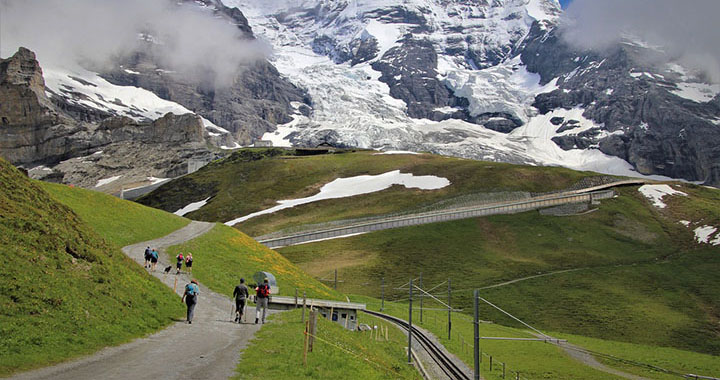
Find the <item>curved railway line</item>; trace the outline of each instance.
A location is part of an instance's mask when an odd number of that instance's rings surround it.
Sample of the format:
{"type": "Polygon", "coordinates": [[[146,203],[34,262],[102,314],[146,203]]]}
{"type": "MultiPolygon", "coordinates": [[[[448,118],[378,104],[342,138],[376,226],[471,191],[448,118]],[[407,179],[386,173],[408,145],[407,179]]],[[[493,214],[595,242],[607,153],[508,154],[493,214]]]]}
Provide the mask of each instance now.
{"type": "MultiPolygon", "coordinates": [[[[414,326],[413,325],[412,330],[413,336],[420,344],[441,370],[447,375],[449,379],[458,380],[471,380],[472,377],[465,373],[440,347],[414,326]]],[[[366,313],[389,321],[399,326],[405,330],[408,330],[408,323],[402,319],[376,312],[367,310],[362,311],[366,313]]]]}

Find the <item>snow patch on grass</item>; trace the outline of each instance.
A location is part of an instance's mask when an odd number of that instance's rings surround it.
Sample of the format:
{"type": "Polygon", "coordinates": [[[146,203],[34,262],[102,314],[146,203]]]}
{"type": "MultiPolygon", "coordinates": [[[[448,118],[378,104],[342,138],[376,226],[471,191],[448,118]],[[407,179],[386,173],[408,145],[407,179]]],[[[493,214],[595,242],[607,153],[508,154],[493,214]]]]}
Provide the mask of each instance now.
{"type": "Polygon", "coordinates": [[[704,226],[698,227],[694,229],[695,238],[698,243],[703,243],[715,245],[720,245],[720,234],[718,234],[714,240],[710,241],[711,236],[717,231],[716,227],[706,225],[704,226]]]}
{"type": "Polygon", "coordinates": [[[191,212],[198,210],[202,207],[207,204],[207,203],[211,197],[209,197],[201,201],[191,203],[180,209],[174,212],[174,214],[179,216],[183,216],[191,212]]]}
{"type": "Polygon", "coordinates": [[[415,176],[410,173],[400,173],[400,170],[397,170],[378,175],[366,175],[344,178],[339,178],[325,185],[321,188],[319,193],[309,197],[290,200],[283,200],[279,201],[277,206],[234,219],[225,223],[226,225],[231,226],[257,216],[276,212],[287,208],[291,208],[300,205],[319,201],[327,199],[333,199],[349,197],[381,191],[389,188],[394,185],[402,185],[408,188],[416,188],[424,190],[434,190],[443,188],[450,185],[450,181],[445,178],[434,176],[415,176]]]}
{"type": "Polygon", "coordinates": [[[683,192],[672,189],[669,185],[644,185],[637,190],[642,193],[645,197],[652,201],[654,206],[660,208],[665,208],[666,204],[662,200],[664,196],[669,195],[678,195],[687,196],[687,194],[683,192]]]}

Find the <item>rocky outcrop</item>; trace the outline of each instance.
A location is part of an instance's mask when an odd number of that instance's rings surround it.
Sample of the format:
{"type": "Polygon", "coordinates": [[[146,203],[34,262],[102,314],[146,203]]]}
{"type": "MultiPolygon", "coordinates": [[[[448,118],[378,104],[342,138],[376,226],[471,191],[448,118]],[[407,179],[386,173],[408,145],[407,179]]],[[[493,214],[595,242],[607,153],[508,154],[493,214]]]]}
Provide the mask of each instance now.
{"type": "Polygon", "coordinates": [[[0,61],[0,155],[14,164],[25,164],[37,162],[52,162],[66,157],[68,150],[68,140],[75,134],[82,130],[82,126],[57,111],[45,93],[45,87],[42,71],[32,51],[22,47],[11,57],[0,61]]]}
{"type": "MultiPolygon", "coordinates": [[[[293,109],[290,102],[297,102],[309,105],[311,101],[303,90],[295,86],[282,76],[273,65],[264,59],[257,60],[238,68],[237,74],[230,82],[219,82],[211,68],[200,68],[192,75],[172,71],[162,65],[154,54],[152,43],[149,43],[145,50],[121,59],[114,69],[104,71],[101,76],[116,85],[141,87],[152,92],[161,98],[177,103],[206,118],[215,124],[231,132],[234,139],[244,145],[250,144],[267,132],[274,131],[277,125],[291,121],[290,115],[293,109]]],[[[215,13],[220,17],[226,18],[244,32],[245,38],[253,40],[254,36],[246,18],[238,8],[229,8],[216,1],[207,0],[200,2],[206,5],[216,7],[215,13]]]]}
{"type": "MultiPolygon", "coordinates": [[[[677,95],[678,84],[688,79],[684,75],[649,62],[660,60],[647,59],[658,53],[628,40],[603,53],[578,50],[563,42],[560,29],[549,29],[536,23],[523,49],[522,59],[530,71],[540,73],[543,84],[558,77],[558,90],[537,96],[533,105],[543,114],[558,108],[584,107],[583,116],[601,127],[556,137],[552,140],[564,149],[571,149],[595,147],[607,154],[619,157],[631,163],[640,174],[652,174],[703,182],[716,186],[720,186],[720,149],[716,142],[720,140],[720,130],[714,121],[720,119],[720,108],[717,101],[701,102],[687,99],[677,95]]],[[[570,130],[573,126],[566,121],[557,132],[570,130]]]]}
{"type": "Polygon", "coordinates": [[[465,113],[462,109],[452,112],[440,112],[439,108],[448,107],[452,108],[466,105],[466,100],[455,97],[449,89],[438,78],[437,66],[438,56],[432,43],[427,39],[418,40],[408,36],[403,40],[401,45],[388,50],[379,61],[372,63],[372,68],[382,73],[380,80],[389,86],[391,96],[404,101],[407,105],[407,112],[409,116],[416,118],[425,118],[438,121],[453,118],[463,118],[465,113]]]}
{"type": "MultiPolygon", "coordinates": [[[[76,112],[67,113],[57,104],[69,104],[48,98],[41,70],[33,52],[21,47],[18,52],[10,58],[0,61],[0,155],[14,164],[30,167],[38,165],[50,166],[55,168],[31,170],[32,177],[94,188],[99,179],[121,175],[125,176],[125,181],[118,181],[116,185],[121,186],[128,181],[143,182],[148,176],[161,177],[170,177],[187,173],[189,160],[200,160],[209,161],[213,156],[206,147],[204,126],[200,117],[194,114],[177,115],[169,113],[154,121],[140,122],[127,117],[114,116],[95,122],[75,120],[76,112]]],[[[86,120],[96,120],[92,116],[86,120]]]]}

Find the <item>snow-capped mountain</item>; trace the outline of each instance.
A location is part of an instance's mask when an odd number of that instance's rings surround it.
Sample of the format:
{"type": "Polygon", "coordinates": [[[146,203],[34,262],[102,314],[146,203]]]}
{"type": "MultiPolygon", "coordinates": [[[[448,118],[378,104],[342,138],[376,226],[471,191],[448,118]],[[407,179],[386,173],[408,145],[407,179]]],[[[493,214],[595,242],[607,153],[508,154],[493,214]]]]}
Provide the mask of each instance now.
{"type": "Polygon", "coordinates": [[[158,37],[141,33],[149,48],[119,58],[113,67],[92,71],[75,67],[50,67],[45,70],[47,94],[54,103],[77,120],[97,122],[109,116],[126,116],[145,123],[168,112],[192,112],[202,116],[206,141],[223,148],[234,148],[261,139],[283,146],[314,146],[324,142],[337,146],[424,151],[487,160],[560,166],[623,175],[668,176],[720,186],[720,150],[715,142],[720,138],[720,86],[709,83],[701,74],[675,61],[652,59],[662,51],[632,36],[602,52],[574,48],[562,39],[561,9],[557,0],[198,0],[179,3],[235,25],[249,39],[256,39],[273,47],[269,62],[262,59],[246,66],[229,86],[208,86],[206,81],[171,71],[153,49],[158,37]]]}
{"type": "Polygon", "coordinates": [[[419,150],[481,159],[563,166],[624,175],[657,175],[720,184],[720,152],[712,145],[718,138],[718,86],[705,83],[679,64],[659,68],[643,62],[652,49],[631,38],[605,54],[571,48],[559,36],[558,19],[562,12],[556,0],[469,1],[465,0],[330,0],[280,1],[222,0],[227,6],[242,9],[255,33],[274,46],[273,64],[293,83],[306,90],[312,101],[312,114],[296,112],[293,121],[262,137],[284,145],[310,145],[320,143],[381,149],[419,150]]]}

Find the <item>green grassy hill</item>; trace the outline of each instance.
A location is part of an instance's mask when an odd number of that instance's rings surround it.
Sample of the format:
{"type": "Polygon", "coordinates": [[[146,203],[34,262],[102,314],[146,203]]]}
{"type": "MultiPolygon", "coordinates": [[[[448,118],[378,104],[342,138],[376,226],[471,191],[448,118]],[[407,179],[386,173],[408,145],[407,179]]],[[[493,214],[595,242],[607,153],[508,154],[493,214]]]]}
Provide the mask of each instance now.
{"type": "MultiPolygon", "coordinates": [[[[704,224],[720,226],[720,191],[692,185],[677,185],[689,197],[666,197],[667,209],[654,208],[635,188],[620,189],[618,198],[603,201],[598,210],[588,214],[566,217],[544,216],[536,212],[480,218],[387,230],[343,239],[325,241],[283,248],[280,252],[305,270],[318,277],[326,276],[337,267],[341,281],[340,290],[378,297],[383,276],[391,298],[406,298],[405,293],[392,289],[423,273],[425,288],[431,287],[451,277],[453,285],[453,303],[470,310],[472,289],[539,274],[572,269],[578,270],[535,278],[481,291],[483,296],[528,322],[544,329],[613,340],[679,348],[719,355],[720,351],[720,279],[715,275],[720,269],[720,248],[695,243],[692,229],[679,224],[680,220],[696,221],[704,224]]],[[[514,322],[485,306],[483,318],[514,326],[514,322]]],[[[444,298],[445,287],[435,291],[444,298]]]]}
{"type": "Polygon", "coordinates": [[[187,215],[191,219],[223,222],[274,206],[278,200],[301,198],[316,194],[320,187],[338,178],[362,175],[375,175],[395,170],[416,175],[432,175],[444,177],[451,181],[451,185],[440,190],[426,191],[395,186],[384,191],[352,197],[353,207],[348,207],[347,199],[326,200],[289,209],[270,215],[259,216],[235,226],[251,236],[258,236],[266,233],[301,225],[415,210],[448,200],[459,200],[473,194],[493,192],[543,192],[565,189],[583,179],[598,174],[578,172],[561,168],[545,168],[485,162],[425,154],[415,155],[381,155],[373,151],[344,151],[340,153],[310,156],[295,156],[293,150],[269,149],[245,149],[234,153],[229,158],[209,164],[197,172],[166,184],[137,201],[143,204],[173,212],[191,203],[212,197],[207,205],[187,215]]]}
{"type": "Polygon", "coordinates": [[[172,292],[129,259],[113,244],[107,242],[75,212],[57,202],[35,182],[31,181],[4,160],[0,159],[0,244],[3,260],[0,270],[3,285],[0,294],[0,375],[7,375],[16,371],[50,364],[95,351],[107,345],[119,344],[160,329],[183,315],[183,307],[172,292]]]}

